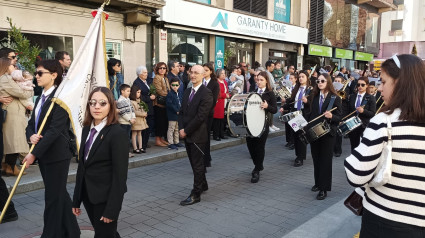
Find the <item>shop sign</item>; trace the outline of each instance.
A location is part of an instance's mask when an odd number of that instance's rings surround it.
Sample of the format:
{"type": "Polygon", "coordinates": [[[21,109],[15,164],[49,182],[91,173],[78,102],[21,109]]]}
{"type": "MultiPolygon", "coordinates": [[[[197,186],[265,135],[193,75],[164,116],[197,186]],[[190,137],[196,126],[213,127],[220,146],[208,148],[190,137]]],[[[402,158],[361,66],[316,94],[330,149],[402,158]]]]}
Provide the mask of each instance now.
{"type": "Polygon", "coordinates": [[[161,9],[161,21],[192,27],[237,34],[268,39],[298,43],[307,44],[308,34],[308,29],[292,25],[266,19],[224,10],[195,3],[189,1],[177,0],[167,1],[167,4],[161,9]]]}
{"type": "Polygon", "coordinates": [[[224,58],[225,42],[224,37],[215,36],[215,68],[218,69],[223,68],[224,64],[224,58]]]}
{"type": "Polygon", "coordinates": [[[274,20],[280,21],[288,23],[290,22],[290,6],[291,8],[290,2],[292,1],[288,0],[274,0],[274,20]]]}
{"type": "Polygon", "coordinates": [[[352,50],[348,50],[340,49],[336,48],[335,51],[335,58],[349,59],[352,60],[353,58],[353,52],[352,50]]]}
{"type": "Polygon", "coordinates": [[[309,44],[308,54],[311,55],[321,56],[328,57],[332,57],[332,47],[329,47],[317,45],[309,44]]]}
{"type": "Polygon", "coordinates": [[[374,60],[373,63],[374,71],[378,71],[382,69],[381,68],[382,61],[378,60],[374,60]]]}
{"type": "Polygon", "coordinates": [[[160,33],[161,37],[161,40],[167,40],[167,31],[163,30],[162,29],[160,33]]]}
{"type": "Polygon", "coordinates": [[[373,60],[373,56],[375,55],[372,54],[360,52],[355,52],[355,60],[364,61],[365,61],[369,62],[373,60]]]}

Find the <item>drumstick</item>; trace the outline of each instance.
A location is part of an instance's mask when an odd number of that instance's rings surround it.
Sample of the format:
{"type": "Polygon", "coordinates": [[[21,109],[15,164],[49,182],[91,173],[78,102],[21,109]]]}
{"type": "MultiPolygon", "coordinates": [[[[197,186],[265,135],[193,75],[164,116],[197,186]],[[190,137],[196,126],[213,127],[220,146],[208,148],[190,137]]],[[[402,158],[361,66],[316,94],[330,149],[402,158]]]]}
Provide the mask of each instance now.
{"type": "MultiPolygon", "coordinates": [[[[309,122],[307,123],[309,124],[320,118],[324,116],[324,114],[321,115],[315,118],[309,122]]],[[[335,107],[332,109],[328,111],[331,112],[335,110],[336,109],[338,108],[336,107],[335,107]]]]}
{"type": "Polygon", "coordinates": [[[377,114],[378,114],[382,107],[385,103],[382,103],[381,105],[376,112],[375,116],[377,114]]]}
{"type": "MultiPolygon", "coordinates": [[[[350,116],[357,111],[357,109],[355,110],[349,114],[345,117],[341,119],[341,121],[345,121],[343,120],[350,116]]],[[[366,106],[364,105],[360,106],[363,108],[366,106]]]]}

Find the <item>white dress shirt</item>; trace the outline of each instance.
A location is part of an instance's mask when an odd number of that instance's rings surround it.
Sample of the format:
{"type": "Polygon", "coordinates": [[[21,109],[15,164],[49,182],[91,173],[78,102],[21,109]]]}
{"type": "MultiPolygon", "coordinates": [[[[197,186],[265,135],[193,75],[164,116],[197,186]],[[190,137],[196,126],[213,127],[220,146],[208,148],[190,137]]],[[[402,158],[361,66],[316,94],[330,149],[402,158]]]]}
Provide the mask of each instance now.
{"type": "MultiPolygon", "coordinates": [[[[300,92],[301,87],[305,88],[303,90],[303,96],[305,96],[305,92],[307,88],[307,86],[300,86],[300,87],[297,92],[295,99],[296,100],[298,100],[300,92]]],[[[298,106],[298,101],[296,101],[294,107],[294,108],[298,110],[303,109],[304,107],[303,103],[302,102],[301,107],[300,109],[296,106],[298,106]]]]}
{"type": "MultiPolygon", "coordinates": [[[[46,98],[47,101],[47,99],[54,90],[55,88],[55,86],[53,86],[46,91],[43,90],[42,95],[38,96],[40,97],[40,99],[37,105],[37,106],[34,111],[35,113],[35,117],[37,117],[38,114],[40,109],[41,109],[41,104],[42,96],[43,94],[46,98]]],[[[38,120],[38,118],[34,118],[36,119],[34,120],[38,120]]]]}
{"type": "MultiPolygon", "coordinates": [[[[106,126],[107,118],[106,116],[97,126],[94,126],[94,121],[92,122],[89,133],[87,137],[86,142],[86,144],[90,137],[90,133],[91,129],[95,128],[97,132],[96,133],[93,137],[93,139],[89,149],[86,157],[88,157],[88,156],[90,153],[91,148],[94,143],[94,142],[102,129],[106,126]]],[[[83,158],[86,160],[87,160],[87,158],[83,158]]]]}
{"type": "Polygon", "coordinates": [[[203,82],[203,83],[206,87],[208,85],[211,79],[212,78],[206,79],[204,77],[203,82]]]}

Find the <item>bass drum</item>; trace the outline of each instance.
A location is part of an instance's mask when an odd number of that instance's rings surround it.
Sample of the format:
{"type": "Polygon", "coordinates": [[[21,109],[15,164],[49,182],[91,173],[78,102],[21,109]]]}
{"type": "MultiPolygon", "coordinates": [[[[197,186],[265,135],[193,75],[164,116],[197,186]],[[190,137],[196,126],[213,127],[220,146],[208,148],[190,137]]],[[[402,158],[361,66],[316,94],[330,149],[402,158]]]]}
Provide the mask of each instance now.
{"type": "Polygon", "coordinates": [[[242,94],[234,95],[229,101],[228,106],[226,111],[227,116],[227,120],[228,126],[230,131],[233,136],[239,136],[260,137],[264,133],[266,126],[266,116],[265,112],[261,107],[262,99],[260,95],[256,93],[252,93],[250,94],[242,94]]]}

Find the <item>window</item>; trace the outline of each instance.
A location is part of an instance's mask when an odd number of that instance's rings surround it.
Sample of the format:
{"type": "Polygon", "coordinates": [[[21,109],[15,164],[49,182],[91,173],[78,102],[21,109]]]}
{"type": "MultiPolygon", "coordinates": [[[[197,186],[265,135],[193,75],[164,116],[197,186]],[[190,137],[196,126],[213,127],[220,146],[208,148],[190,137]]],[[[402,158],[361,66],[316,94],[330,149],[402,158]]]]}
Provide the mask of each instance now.
{"type": "Polygon", "coordinates": [[[174,60],[179,62],[186,63],[190,65],[201,64],[208,62],[208,35],[196,33],[170,29],[168,31],[167,44],[168,60],[174,60]]]}
{"type": "Polygon", "coordinates": [[[106,41],[106,52],[108,59],[110,58],[114,58],[120,60],[122,60],[122,53],[121,42],[119,41],[106,41]]]}
{"type": "Polygon", "coordinates": [[[391,31],[402,30],[403,23],[403,19],[399,19],[401,20],[392,20],[391,25],[391,31]]]}
{"type": "Polygon", "coordinates": [[[267,16],[267,0],[234,0],[233,3],[233,7],[235,10],[239,10],[244,11],[263,16],[267,16]]]}

